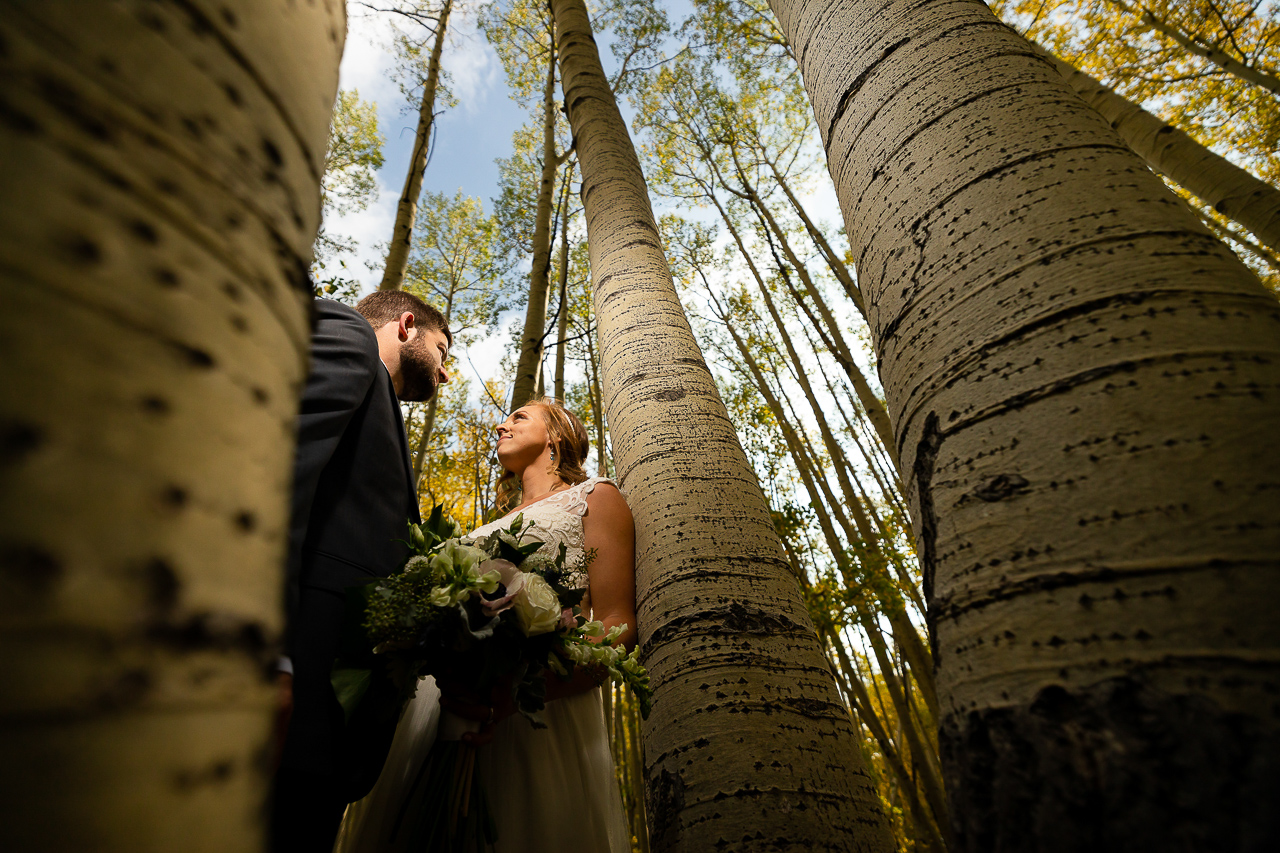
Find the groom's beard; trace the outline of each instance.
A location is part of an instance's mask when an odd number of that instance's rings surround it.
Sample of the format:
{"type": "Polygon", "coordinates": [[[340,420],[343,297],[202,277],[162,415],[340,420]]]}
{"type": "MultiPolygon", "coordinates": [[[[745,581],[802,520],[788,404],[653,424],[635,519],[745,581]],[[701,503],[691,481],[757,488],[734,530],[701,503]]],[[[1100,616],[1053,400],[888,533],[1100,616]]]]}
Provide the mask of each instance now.
{"type": "Polygon", "coordinates": [[[420,336],[416,336],[413,340],[403,345],[400,352],[401,391],[397,396],[402,402],[422,402],[430,399],[436,394],[440,367],[438,359],[437,351],[420,336]]]}

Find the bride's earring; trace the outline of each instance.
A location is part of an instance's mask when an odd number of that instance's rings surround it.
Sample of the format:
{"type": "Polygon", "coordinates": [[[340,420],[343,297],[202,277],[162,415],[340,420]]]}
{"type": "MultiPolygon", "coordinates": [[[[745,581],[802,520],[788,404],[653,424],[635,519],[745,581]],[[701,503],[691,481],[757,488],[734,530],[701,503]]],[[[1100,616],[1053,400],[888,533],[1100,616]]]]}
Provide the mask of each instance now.
{"type": "Polygon", "coordinates": [[[550,457],[550,461],[554,462],[556,458],[556,454],[555,453],[554,448],[551,449],[550,457]]]}

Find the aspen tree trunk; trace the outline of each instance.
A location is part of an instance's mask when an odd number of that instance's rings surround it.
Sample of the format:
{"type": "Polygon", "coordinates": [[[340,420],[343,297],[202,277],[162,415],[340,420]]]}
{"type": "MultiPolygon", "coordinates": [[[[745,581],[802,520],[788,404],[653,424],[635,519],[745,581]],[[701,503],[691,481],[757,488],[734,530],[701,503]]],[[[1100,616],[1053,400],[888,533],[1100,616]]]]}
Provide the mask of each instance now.
{"type": "Polygon", "coordinates": [[[386,263],[379,290],[397,290],[402,289],[412,243],[412,238],[424,174],[428,159],[435,113],[435,103],[443,49],[453,0],[444,0],[439,16],[420,107],[415,141],[403,191],[399,201],[386,263]]]}
{"type": "Polygon", "coordinates": [[[216,12],[194,3],[10,3],[0,17],[0,78],[4,79],[0,150],[0,292],[0,571],[0,849],[12,851],[255,851],[263,847],[274,688],[273,648],[282,625],[282,580],[297,394],[305,375],[311,295],[307,272],[320,219],[320,180],[345,31],[344,4],[225,1],[216,12]]]}
{"type": "Polygon", "coordinates": [[[1185,210],[1100,118],[1071,93],[1060,76],[978,2],[774,2],[815,110],[863,289],[914,518],[938,671],[943,761],[959,849],[1208,849],[1278,835],[1272,803],[1280,748],[1275,706],[1280,544],[1280,464],[1268,426],[1280,421],[1280,321],[1273,297],[1185,210]]]}
{"type": "Polygon", "coordinates": [[[558,286],[559,294],[559,301],[555,363],[555,399],[564,400],[565,388],[565,371],[569,317],[567,301],[568,291],[569,247],[568,227],[572,169],[566,177],[561,204],[561,238],[559,252],[558,286]]]}
{"type": "Polygon", "coordinates": [[[521,350],[512,387],[511,409],[515,409],[534,397],[542,385],[542,359],[546,334],[547,303],[550,281],[552,230],[552,206],[556,174],[562,161],[556,154],[554,92],[556,61],[555,43],[553,39],[549,54],[543,106],[543,155],[541,176],[536,204],[532,262],[525,321],[521,339],[521,350]]]}
{"type": "Polygon", "coordinates": [[[1180,28],[1161,19],[1148,9],[1139,10],[1120,0],[1109,0],[1112,4],[1139,18],[1144,26],[1169,38],[1188,52],[1201,57],[1241,80],[1266,89],[1280,97],[1280,78],[1273,73],[1247,65],[1224,52],[1203,43],[1186,33],[1180,28]]]}
{"type": "Polygon", "coordinates": [[[1280,191],[1203,146],[1187,134],[1143,109],[1089,75],[1051,54],[1043,52],[1080,97],[1107,120],[1129,146],[1157,172],[1164,175],[1252,233],[1272,251],[1280,251],[1280,191]]]}
{"type": "Polygon", "coordinates": [[[653,847],[663,851],[750,850],[889,850],[893,842],[862,764],[858,734],[846,712],[756,481],[676,295],[635,152],[601,66],[583,0],[553,0],[564,92],[579,157],[601,346],[604,393],[617,468],[636,520],[638,618],[645,659],[655,686],[654,710],[646,728],[647,799],[653,847]]]}

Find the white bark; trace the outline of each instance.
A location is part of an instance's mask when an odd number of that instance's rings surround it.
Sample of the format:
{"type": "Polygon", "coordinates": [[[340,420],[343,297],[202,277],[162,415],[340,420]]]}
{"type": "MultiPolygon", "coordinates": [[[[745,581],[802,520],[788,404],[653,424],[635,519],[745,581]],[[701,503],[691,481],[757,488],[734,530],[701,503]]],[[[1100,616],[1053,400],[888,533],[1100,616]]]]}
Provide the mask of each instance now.
{"type": "Polygon", "coordinates": [[[1210,205],[1220,214],[1235,221],[1251,232],[1267,247],[1280,252],[1280,191],[1203,146],[1187,134],[1125,98],[1089,75],[1045,51],[1043,55],[1051,61],[1075,92],[1106,119],[1132,149],[1154,169],[1210,205]]]}
{"type": "Polygon", "coordinates": [[[229,1],[8,4],[0,20],[0,198],[0,360],[0,681],[0,849],[31,851],[253,851],[262,846],[274,688],[268,657],[282,624],[281,594],[295,415],[309,341],[307,268],[320,217],[320,178],[345,29],[343,4],[229,1]]]}
{"type": "Polygon", "coordinates": [[[599,62],[583,0],[553,0],[567,109],[579,156],[602,356],[604,398],[618,473],[636,519],[639,628],[655,691],[654,712],[645,729],[651,845],[662,851],[748,850],[890,850],[891,838],[862,765],[856,731],[844,707],[769,516],[767,504],[742,450],[675,292],[635,152],[599,62]]]}
{"type": "Polygon", "coordinates": [[[1267,780],[1249,768],[1280,760],[1280,732],[1274,700],[1280,642],[1270,604],[1280,594],[1280,463],[1266,427],[1280,420],[1280,317],[1271,294],[1175,200],[1158,179],[1025,43],[976,2],[776,2],[772,4],[794,49],[814,108],[858,270],[915,522],[938,670],[944,767],[960,849],[1203,846],[1268,830],[1267,780]],[[1107,802],[1107,809],[1067,810],[1068,802],[1107,802]]]}

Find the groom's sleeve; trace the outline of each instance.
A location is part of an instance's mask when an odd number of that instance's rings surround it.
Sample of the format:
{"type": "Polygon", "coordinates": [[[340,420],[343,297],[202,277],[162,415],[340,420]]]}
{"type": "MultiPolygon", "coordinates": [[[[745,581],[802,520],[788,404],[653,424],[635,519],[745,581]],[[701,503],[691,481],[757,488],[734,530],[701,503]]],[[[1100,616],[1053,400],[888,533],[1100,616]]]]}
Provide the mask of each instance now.
{"type": "Polygon", "coordinates": [[[377,341],[369,322],[353,312],[322,311],[311,343],[311,366],[302,397],[298,419],[289,548],[285,587],[287,623],[284,654],[291,653],[292,625],[300,595],[303,545],[322,472],[334,454],[353,415],[366,399],[378,370],[383,370],[378,354],[377,341]]]}

